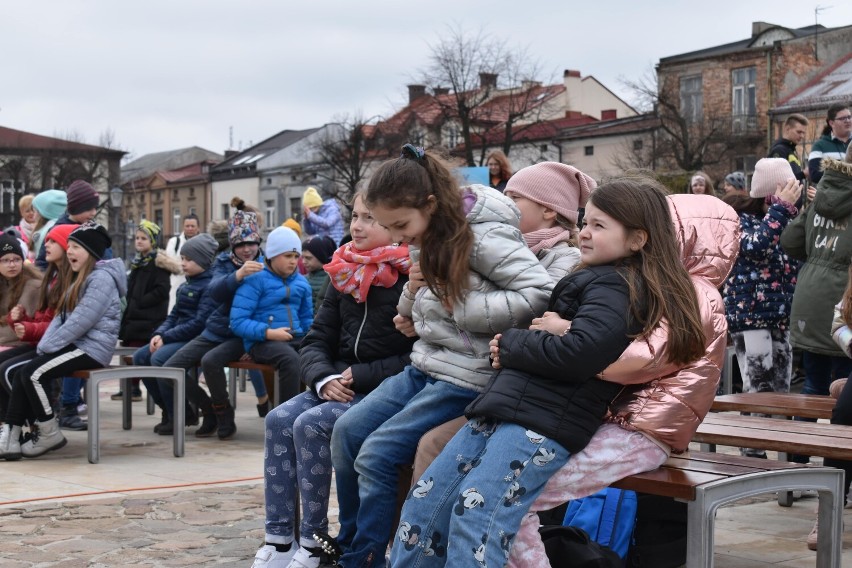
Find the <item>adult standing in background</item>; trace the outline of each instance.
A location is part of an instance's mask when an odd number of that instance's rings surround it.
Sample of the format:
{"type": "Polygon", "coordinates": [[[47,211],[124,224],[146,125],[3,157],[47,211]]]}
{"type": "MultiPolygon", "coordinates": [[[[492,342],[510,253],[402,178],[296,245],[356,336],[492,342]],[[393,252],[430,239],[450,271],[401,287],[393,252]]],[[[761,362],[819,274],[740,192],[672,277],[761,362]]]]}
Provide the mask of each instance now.
{"type": "Polygon", "coordinates": [[[801,160],[797,151],[797,146],[804,141],[807,133],[808,119],[804,116],[800,114],[792,114],[785,121],[782,128],[782,137],[776,140],[772,145],[767,156],[770,158],[783,158],[789,162],[795,176],[798,181],[802,182],[805,178],[801,160]]]}
{"type": "Polygon", "coordinates": [[[493,152],[487,157],[486,162],[489,172],[489,186],[502,192],[504,191],[508,181],[512,175],[512,171],[510,163],[506,155],[501,151],[498,150],[493,152]]]}
{"type": "Polygon", "coordinates": [[[303,229],[310,236],[329,236],[334,240],[335,246],[339,246],[344,235],[344,225],[338,204],[334,199],[322,199],[316,187],[309,186],[303,194],[302,199],[304,216],[303,223],[303,229]]]}
{"type": "Polygon", "coordinates": [[[847,104],[838,103],[830,106],[827,112],[826,125],[822,132],[822,136],[813,144],[808,159],[808,167],[811,184],[816,185],[822,177],[824,172],[821,168],[821,162],[825,157],[840,161],[844,159],[852,133],[852,112],[847,104]]]}
{"type": "MultiPolygon", "coordinates": [[[[200,224],[197,215],[193,214],[188,214],[183,220],[183,231],[179,234],[170,238],[166,246],[165,250],[166,254],[180,263],[180,252],[185,242],[198,234],[200,230],[200,224]]],[[[170,280],[170,287],[168,311],[170,312],[174,305],[176,300],[176,292],[178,287],[185,282],[185,276],[181,273],[177,274],[172,274],[170,280]]]]}

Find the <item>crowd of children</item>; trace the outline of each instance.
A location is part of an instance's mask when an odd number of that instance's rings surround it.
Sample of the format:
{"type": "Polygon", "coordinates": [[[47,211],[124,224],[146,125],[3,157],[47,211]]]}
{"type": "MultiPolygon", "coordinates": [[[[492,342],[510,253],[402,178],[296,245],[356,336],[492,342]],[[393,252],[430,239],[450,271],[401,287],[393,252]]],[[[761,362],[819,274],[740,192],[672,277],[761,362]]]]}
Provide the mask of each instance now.
{"type": "MultiPolygon", "coordinates": [[[[160,227],[145,220],[139,225],[129,269],[112,256],[107,230],[93,221],[98,195],[86,182],[74,182],[65,193],[65,211],[57,214],[59,195],[47,191],[22,204],[21,239],[0,235],[0,458],[9,461],[40,456],[66,445],[60,427],[79,428],[79,385],[68,374],[109,364],[117,340],[135,348],[134,365],[186,368],[187,422],[199,437],[233,438],[237,431],[224,373],[228,362],[244,359],[275,367],[281,404],[270,410],[265,390],[258,390],[258,413],[265,418],[265,541],[255,556],[253,568],[316,568],[328,560],[343,566],[444,566],[451,557],[467,565],[548,565],[536,528],[535,513],[559,502],[587,495],[624,476],[658,467],[673,452],[682,452],[711,405],[730,324],[736,350],[747,360],[746,387],[755,390],[789,388],[789,354],[775,347],[776,334],[786,343],[796,270],[781,248],[812,228],[795,219],[801,188],[786,164],[760,161],[749,197],[733,194],[723,201],[706,195],[668,196],[657,182],[642,176],[616,178],[600,186],[573,166],[544,162],[515,172],[499,190],[479,185],[460,187],[449,165],[436,153],[406,144],[400,157],[380,165],[351,203],[350,240],[344,239],[339,205],[311,188],[304,195],[306,240],[293,219],[272,230],[263,242],[257,210],[237,199],[226,233],[189,235],[179,247],[179,263],[160,248],[160,227]],[[414,463],[413,487],[394,527],[400,469],[414,463]],[[335,538],[327,533],[333,469],[337,486],[340,529],[335,538]],[[756,321],[754,304],[778,297],[777,319],[756,321]],[[174,292],[174,306],[168,311],[172,275],[186,278],[174,292]]],[[[165,435],[186,425],[175,423],[170,382],[140,377],[163,415],[154,432],[165,435]]],[[[848,289],[829,336],[849,353],[848,289]]],[[[825,196],[816,193],[817,210],[849,169],[828,163],[825,196]]],[[[834,421],[848,421],[852,388],[844,388],[834,421]]],[[[713,182],[696,174],[691,193],[699,194],[713,182]]]]}

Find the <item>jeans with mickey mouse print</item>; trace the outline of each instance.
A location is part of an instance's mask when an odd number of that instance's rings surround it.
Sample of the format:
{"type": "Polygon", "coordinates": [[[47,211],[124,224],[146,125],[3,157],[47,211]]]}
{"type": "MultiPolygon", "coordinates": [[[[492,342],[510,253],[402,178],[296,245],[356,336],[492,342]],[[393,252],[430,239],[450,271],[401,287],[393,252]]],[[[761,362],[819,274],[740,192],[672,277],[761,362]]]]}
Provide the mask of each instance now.
{"type": "Polygon", "coordinates": [[[506,564],[514,537],[526,513],[547,482],[568,460],[570,453],[558,443],[516,424],[482,419],[472,419],[460,430],[412,488],[402,510],[392,549],[391,567],[434,567],[447,565],[498,568],[506,564]]]}

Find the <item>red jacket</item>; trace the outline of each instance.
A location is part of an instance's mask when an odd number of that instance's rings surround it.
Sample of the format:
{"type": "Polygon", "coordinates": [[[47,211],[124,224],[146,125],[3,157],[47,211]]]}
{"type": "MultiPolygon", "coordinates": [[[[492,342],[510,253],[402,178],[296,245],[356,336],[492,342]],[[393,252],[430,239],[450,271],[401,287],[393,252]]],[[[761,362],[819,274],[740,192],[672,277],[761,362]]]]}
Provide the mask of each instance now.
{"type": "Polygon", "coordinates": [[[739,253],[740,227],[739,218],[732,208],[713,196],[689,195],[669,196],[670,209],[681,246],[681,258],[692,279],[697,295],[706,337],[706,351],[704,357],[685,367],[666,362],[662,354],[667,342],[667,331],[665,325],[658,327],[647,339],[634,341],[618,360],[602,373],[603,378],[629,386],[614,400],[608,419],[628,429],[641,431],[670,446],[675,453],[685,451],[698,426],[710,409],[718,386],[727,340],[727,326],[723,302],[718,290],[727,277],[739,253]]]}
{"type": "Polygon", "coordinates": [[[55,314],[54,311],[49,308],[43,311],[38,311],[31,317],[27,316],[25,312],[22,319],[16,322],[12,320],[8,314],[6,318],[8,325],[12,326],[16,323],[22,323],[25,328],[24,335],[21,340],[36,346],[51,322],[55,314]]]}

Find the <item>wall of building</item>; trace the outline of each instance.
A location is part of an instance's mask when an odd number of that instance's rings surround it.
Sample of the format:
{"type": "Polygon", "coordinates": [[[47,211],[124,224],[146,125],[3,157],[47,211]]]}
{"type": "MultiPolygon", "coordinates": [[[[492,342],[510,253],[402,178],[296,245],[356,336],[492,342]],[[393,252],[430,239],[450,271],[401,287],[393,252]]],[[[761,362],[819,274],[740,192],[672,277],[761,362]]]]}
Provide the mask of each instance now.
{"type": "Polygon", "coordinates": [[[258,177],[247,178],[217,181],[212,182],[211,195],[211,208],[209,213],[212,219],[219,219],[230,217],[232,213],[230,206],[231,200],[236,196],[242,198],[246,203],[257,207],[259,200],[259,181],[258,177]],[[227,216],[224,214],[227,210],[227,216]]]}

